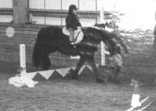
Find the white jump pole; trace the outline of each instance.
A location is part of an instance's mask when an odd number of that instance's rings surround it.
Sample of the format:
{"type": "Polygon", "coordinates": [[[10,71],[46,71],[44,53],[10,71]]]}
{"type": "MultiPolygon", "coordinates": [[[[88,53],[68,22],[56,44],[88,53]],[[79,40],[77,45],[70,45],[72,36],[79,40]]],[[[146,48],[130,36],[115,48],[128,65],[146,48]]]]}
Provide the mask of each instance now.
{"type": "MultiPolygon", "coordinates": [[[[101,65],[104,66],[105,64],[105,52],[104,54],[105,46],[105,45],[102,41],[101,44],[101,65]]],[[[103,4],[101,7],[100,14],[100,23],[104,23],[104,10],[103,6],[104,8],[103,4]]]]}
{"type": "Polygon", "coordinates": [[[22,69],[21,73],[26,73],[26,57],[25,44],[20,44],[20,68],[22,68],[21,71],[22,69]]]}

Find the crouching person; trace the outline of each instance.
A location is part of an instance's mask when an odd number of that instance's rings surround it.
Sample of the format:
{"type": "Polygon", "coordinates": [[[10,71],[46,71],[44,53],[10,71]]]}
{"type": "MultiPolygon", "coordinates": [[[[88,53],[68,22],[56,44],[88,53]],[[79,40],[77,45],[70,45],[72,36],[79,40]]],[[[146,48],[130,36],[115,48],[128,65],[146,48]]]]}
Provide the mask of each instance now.
{"type": "Polygon", "coordinates": [[[119,76],[120,72],[120,71],[123,65],[123,61],[121,55],[121,49],[119,45],[116,50],[116,54],[110,57],[109,56],[110,64],[109,65],[111,72],[108,77],[108,82],[112,82],[115,83],[120,84],[119,76]]]}

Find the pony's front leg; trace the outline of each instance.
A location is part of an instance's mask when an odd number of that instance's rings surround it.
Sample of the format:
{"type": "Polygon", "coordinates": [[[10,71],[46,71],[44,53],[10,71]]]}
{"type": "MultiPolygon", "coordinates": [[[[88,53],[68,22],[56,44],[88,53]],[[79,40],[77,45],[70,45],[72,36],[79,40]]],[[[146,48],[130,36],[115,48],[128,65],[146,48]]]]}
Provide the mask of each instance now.
{"type": "Polygon", "coordinates": [[[94,58],[95,57],[92,57],[88,59],[88,61],[90,64],[94,73],[96,77],[96,81],[99,83],[100,83],[104,82],[104,78],[100,73],[95,63],[94,58]]]}
{"type": "Polygon", "coordinates": [[[121,83],[119,79],[119,75],[121,68],[120,66],[116,66],[113,72],[114,74],[113,79],[112,77],[112,82],[115,83],[120,84],[121,83]]]}
{"type": "Polygon", "coordinates": [[[72,75],[72,79],[78,80],[78,73],[80,69],[85,62],[85,59],[82,57],[81,57],[77,65],[75,70],[74,71],[72,75]]]}

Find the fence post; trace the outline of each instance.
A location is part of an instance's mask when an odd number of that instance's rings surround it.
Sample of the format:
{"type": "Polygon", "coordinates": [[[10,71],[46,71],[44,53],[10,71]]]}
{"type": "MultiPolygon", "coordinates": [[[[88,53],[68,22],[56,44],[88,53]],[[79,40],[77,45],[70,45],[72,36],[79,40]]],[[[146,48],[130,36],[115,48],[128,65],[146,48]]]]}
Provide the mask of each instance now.
{"type": "MultiPolygon", "coordinates": [[[[104,66],[105,64],[105,56],[104,49],[105,51],[105,46],[104,42],[101,42],[100,46],[101,44],[101,65],[104,66]]],[[[102,3],[100,13],[100,23],[104,23],[104,7],[102,3]]]]}
{"type": "Polygon", "coordinates": [[[25,44],[20,44],[20,68],[22,68],[22,72],[25,73],[26,73],[26,57],[25,44]]]}
{"type": "Polygon", "coordinates": [[[19,24],[17,23],[22,24],[28,22],[28,16],[27,12],[28,6],[28,0],[13,0],[13,20],[15,24],[19,24]]]}

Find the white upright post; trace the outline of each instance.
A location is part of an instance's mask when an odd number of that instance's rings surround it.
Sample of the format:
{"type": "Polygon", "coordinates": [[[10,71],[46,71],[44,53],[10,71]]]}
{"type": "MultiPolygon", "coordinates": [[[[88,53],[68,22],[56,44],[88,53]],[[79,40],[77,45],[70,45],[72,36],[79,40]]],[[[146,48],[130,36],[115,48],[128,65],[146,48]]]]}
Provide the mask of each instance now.
{"type": "Polygon", "coordinates": [[[105,64],[105,52],[104,54],[105,46],[105,45],[102,41],[101,44],[101,65],[104,66],[105,64]]]}
{"type": "Polygon", "coordinates": [[[21,69],[22,71],[20,72],[25,73],[26,73],[26,57],[25,48],[25,44],[20,44],[20,68],[23,68],[21,69]]]}
{"type": "MultiPolygon", "coordinates": [[[[101,65],[104,66],[105,64],[105,52],[104,54],[105,46],[105,45],[102,41],[101,44],[101,65]]],[[[100,23],[104,23],[104,9],[103,5],[101,5],[100,16],[100,23]]]]}

